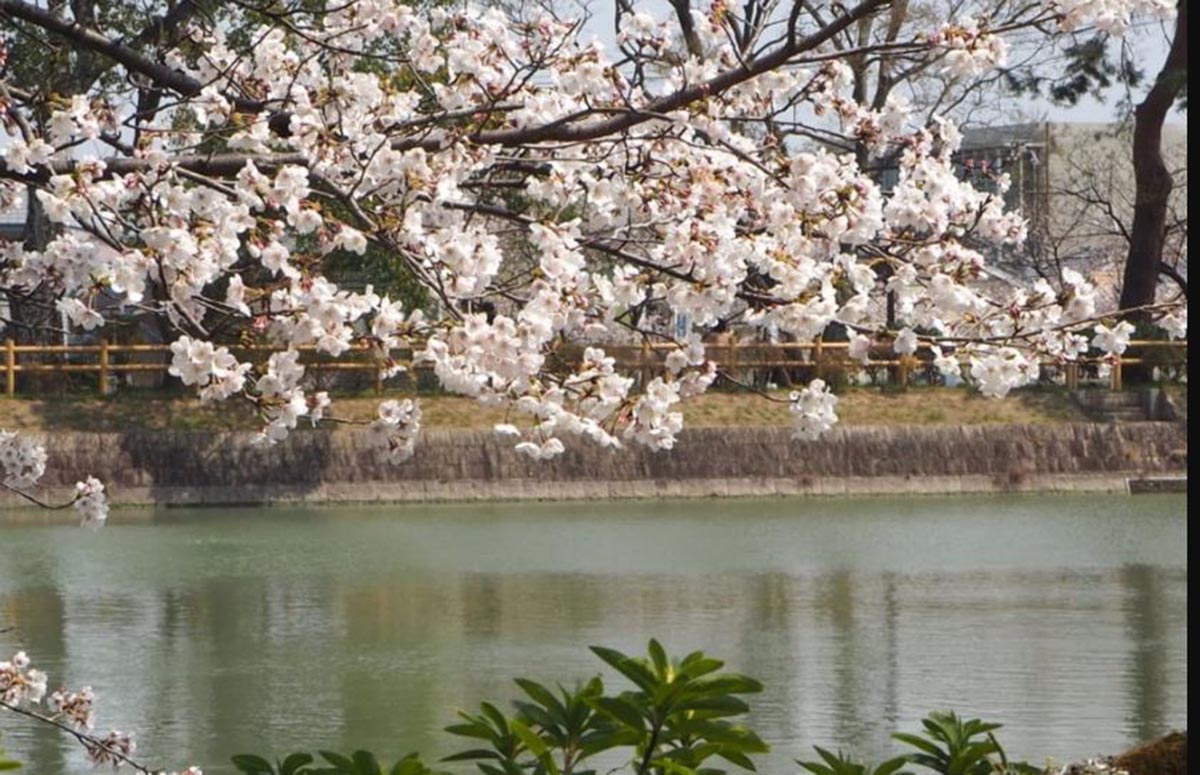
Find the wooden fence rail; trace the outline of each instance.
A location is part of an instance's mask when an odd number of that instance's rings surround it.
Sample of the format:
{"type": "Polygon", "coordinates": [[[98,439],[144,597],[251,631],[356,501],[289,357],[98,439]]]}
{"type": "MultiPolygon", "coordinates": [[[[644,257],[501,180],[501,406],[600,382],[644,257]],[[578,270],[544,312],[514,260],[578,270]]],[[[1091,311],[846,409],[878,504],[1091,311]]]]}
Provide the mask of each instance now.
{"type": "MultiPolygon", "coordinates": [[[[72,373],[96,373],[100,395],[109,394],[112,375],[139,372],[168,374],[170,347],[165,344],[113,344],[104,339],[93,345],[20,345],[9,339],[5,341],[4,364],[6,395],[15,395],[17,373],[67,374],[72,373]],[[39,357],[50,356],[93,358],[91,362],[69,362],[21,361],[20,355],[39,357]],[[124,362],[113,357],[127,354],[163,355],[162,361],[124,362]]],[[[724,372],[734,374],[757,369],[811,369],[820,377],[825,370],[846,365],[847,342],[825,342],[818,339],[811,342],[762,343],[706,343],[706,353],[724,372]]],[[[391,364],[400,364],[411,370],[427,370],[430,365],[412,361],[413,348],[397,349],[387,353],[369,344],[350,347],[351,358],[332,359],[318,356],[316,346],[298,346],[293,348],[311,357],[300,362],[312,371],[359,371],[373,374],[376,393],[382,391],[385,372],[391,364]]],[[[644,385],[675,345],[645,343],[600,345],[620,368],[641,374],[644,385]]],[[[1147,350],[1183,351],[1175,362],[1186,361],[1186,341],[1132,341],[1127,352],[1142,353],[1141,357],[1117,357],[1111,360],[1110,386],[1114,391],[1122,388],[1122,366],[1146,363],[1162,364],[1163,360],[1145,357],[1147,350]]],[[[853,363],[854,367],[886,368],[903,388],[914,370],[929,367],[932,355],[929,345],[921,344],[917,356],[869,358],[865,364],[853,363]]],[[[1104,364],[1105,359],[1085,359],[1065,364],[1065,381],[1070,390],[1078,387],[1080,366],[1104,364]]],[[[263,358],[284,348],[258,345],[227,346],[231,352],[263,358]]],[[[558,355],[567,362],[580,360],[584,346],[562,347],[558,355]]],[[[883,344],[876,351],[890,353],[883,344]]]]}

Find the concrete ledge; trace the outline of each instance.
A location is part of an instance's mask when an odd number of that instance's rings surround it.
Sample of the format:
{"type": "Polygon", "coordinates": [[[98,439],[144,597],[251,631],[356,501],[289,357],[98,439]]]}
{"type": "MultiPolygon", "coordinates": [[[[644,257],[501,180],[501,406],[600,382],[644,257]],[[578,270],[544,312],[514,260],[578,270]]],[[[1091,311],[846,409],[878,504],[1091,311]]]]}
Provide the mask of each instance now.
{"type": "Polygon", "coordinates": [[[1149,477],[1131,478],[1128,483],[1130,492],[1134,494],[1181,493],[1187,493],[1187,476],[1171,476],[1169,477],[1149,477]]]}
{"type": "MultiPolygon", "coordinates": [[[[662,453],[636,447],[611,452],[576,440],[563,456],[544,464],[528,461],[491,433],[479,431],[433,431],[423,435],[414,460],[391,467],[372,454],[358,433],[310,431],[296,434],[275,448],[253,445],[252,434],[200,432],[100,434],[62,433],[42,437],[49,457],[43,492],[48,498],[69,499],[74,482],[93,474],[105,482],[113,504],[183,504],[404,502],[621,498],[984,493],[1007,492],[1130,492],[1128,480],[1181,479],[1186,490],[1186,471],[1177,452],[1186,446],[1186,426],[1178,423],[1141,423],[1118,426],[1088,423],[1056,425],[958,426],[843,428],[816,442],[796,442],[785,428],[696,428],[683,433],[675,450],[662,453]]],[[[24,505],[18,498],[0,494],[0,506],[24,505]]]]}
{"type": "MultiPolygon", "coordinates": [[[[1131,483],[1151,480],[1132,480],[1122,474],[1096,474],[1088,475],[1034,475],[1016,485],[987,476],[866,477],[822,477],[808,480],[743,478],[735,479],[546,482],[535,480],[345,484],[331,483],[312,488],[281,486],[119,487],[112,490],[110,500],[116,506],[226,506],[302,504],[407,503],[621,499],[757,497],[930,495],[1018,493],[1075,493],[1186,492],[1186,478],[1171,479],[1183,489],[1131,489],[1131,483]]],[[[53,500],[63,501],[72,497],[69,488],[55,488],[46,494],[53,500]]],[[[4,502],[0,506],[21,506],[22,501],[4,502]]]]}

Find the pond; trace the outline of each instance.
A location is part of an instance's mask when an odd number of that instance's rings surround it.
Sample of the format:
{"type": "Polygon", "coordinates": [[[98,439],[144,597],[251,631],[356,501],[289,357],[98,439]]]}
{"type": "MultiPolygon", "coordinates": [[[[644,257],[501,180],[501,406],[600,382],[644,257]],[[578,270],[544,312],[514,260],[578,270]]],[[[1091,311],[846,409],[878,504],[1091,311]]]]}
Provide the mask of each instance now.
{"type": "MultiPolygon", "coordinates": [[[[430,759],[456,750],[457,741],[439,732],[460,708],[516,697],[512,676],[568,682],[609,671],[585,648],[592,643],[641,653],[652,635],[676,655],[698,647],[767,684],[752,700],[752,724],[773,747],[759,771],[795,774],[815,743],[878,756],[891,752],[890,731],[914,728],[922,714],[943,707],[1001,722],[1000,738],[1012,754],[1039,762],[1110,753],[1187,724],[1186,497],[1011,496],[1005,497],[745,500],[126,511],[98,533],[47,523],[45,514],[0,514],[0,655],[23,647],[56,685],[93,686],[99,698],[97,730],[136,729],[141,759],[160,766],[202,765],[206,775],[232,772],[227,759],[236,752],[281,753],[299,747],[345,750],[363,746],[393,757],[418,749],[430,759]]],[[[90,772],[79,751],[60,734],[3,714],[4,745],[35,775],[90,772]]]]}

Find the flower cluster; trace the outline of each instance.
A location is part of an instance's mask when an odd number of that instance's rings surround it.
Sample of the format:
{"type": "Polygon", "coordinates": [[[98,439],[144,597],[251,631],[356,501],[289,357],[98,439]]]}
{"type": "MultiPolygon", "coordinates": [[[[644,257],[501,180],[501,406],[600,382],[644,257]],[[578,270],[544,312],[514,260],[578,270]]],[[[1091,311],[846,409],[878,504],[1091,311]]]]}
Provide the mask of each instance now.
{"type": "MultiPolygon", "coordinates": [[[[9,660],[0,662],[0,705],[19,710],[27,716],[56,725],[69,731],[83,747],[89,760],[96,765],[111,765],[115,768],[128,763],[140,771],[148,773],[153,771],[132,760],[137,748],[132,734],[114,730],[102,737],[91,734],[95,719],[94,705],[95,697],[90,686],[75,692],[62,687],[47,696],[47,677],[45,673],[31,667],[29,657],[23,652],[18,652],[9,660]],[[44,700],[45,711],[39,709],[44,700]]],[[[193,766],[172,775],[204,775],[199,768],[193,766]]]]}
{"type": "Polygon", "coordinates": [[[137,747],[132,734],[112,729],[105,737],[86,739],[82,741],[86,754],[91,763],[98,766],[105,765],[119,766],[135,753],[137,747]]]}
{"type": "Polygon", "coordinates": [[[53,692],[47,699],[47,704],[55,716],[63,719],[77,728],[84,730],[91,730],[94,723],[94,711],[93,706],[94,696],[91,687],[83,687],[79,692],[73,692],[62,689],[53,692]]]}
{"type": "Polygon", "coordinates": [[[1121,321],[1112,327],[1097,323],[1094,328],[1094,335],[1092,339],[1092,346],[1110,355],[1122,355],[1129,346],[1131,336],[1135,329],[1128,321],[1121,321]]]}
{"type": "Polygon", "coordinates": [[[1159,18],[1170,18],[1175,12],[1175,3],[1170,0],[1055,0],[1052,4],[1060,17],[1060,25],[1067,30],[1073,30],[1086,24],[1093,24],[1100,29],[1113,35],[1124,35],[1130,27],[1133,15],[1144,14],[1159,18]]]}
{"type": "Polygon", "coordinates": [[[1175,340],[1186,338],[1187,332],[1187,310],[1184,308],[1178,311],[1170,313],[1160,318],[1159,323],[1166,331],[1170,339],[1175,340]]]}
{"type": "Polygon", "coordinates": [[[389,463],[401,463],[411,458],[414,453],[416,439],[421,425],[421,410],[417,403],[409,399],[401,401],[389,400],[382,403],[378,409],[378,418],[368,425],[367,439],[370,445],[379,450],[389,463]]]}
{"type": "Polygon", "coordinates": [[[4,484],[11,488],[24,489],[33,487],[45,473],[47,457],[44,447],[34,442],[27,437],[11,431],[0,431],[0,467],[2,471],[4,484]]]}
{"type": "Polygon", "coordinates": [[[75,483],[75,496],[72,504],[76,514],[80,517],[82,526],[95,528],[101,526],[107,521],[108,513],[108,505],[104,484],[94,477],[89,476],[86,481],[75,483]]]}
{"type": "Polygon", "coordinates": [[[322,419],[330,401],[328,394],[322,391],[307,396],[299,385],[306,371],[299,361],[299,351],[292,349],[272,354],[268,360],[265,372],[257,381],[255,386],[263,412],[268,421],[259,438],[272,444],[286,438],[289,432],[296,427],[299,418],[307,416],[314,425],[322,419]]]}
{"type": "MultiPolygon", "coordinates": [[[[337,356],[353,347],[376,348],[385,376],[399,371],[386,352],[411,347],[448,390],[509,411],[526,424],[511,436],[517,451],[540,460],[554,458],[574,436],[612,447],[629,442],[670,450],[682,425],[679,402],[706,389],[717,376],[700,343],[647,329],[647,318],[664,312],[687,317],[699,332],[734,320],[807,342],[837,322],[851,330],[851,357],[864,359],[871,340],[891,341],[900,354],[952,341],[956,353],[934,355],[947,374],[961,361],[990,396],[1034,378],[1038,360],[1078,358],[1081,334],[1095,324],[1095,291],[1077,272],[992,297],[980,285],[993,249],[1020,244],[1027,224],[1003,206],[1004,175],[985,191],[958,177],[953,158],[961,138],[953,123],[936,116],[924,127],[898,97],[864,106],[851,68],[814,44],[822,35],[761,36],[752,52],[739,49],[724,0],[693,9],[685,33],[643,11],[621,15],[616,53],[580,35],[580,25],[544,14],[516,20],[499,8],[416,8],[399,0],[364,0],[273,18],[230,3],[219,20],[194,18],[161,53],[172,82],[154,84],[174,95],[155,112],[135,111],[129,93],[68,94],[50,106],[44,133],[7,124],[0,178],[29,187],[56,230],[44,248],[0,245],[0,289],[48,289],[73,327],[97,329],[118,309],[157,317],[177,332],[169,370],[208,401],[247,398],[264,417],[263,442],[279,442],[304,419],[325,416],[328,396],[305,393],[299,347],[337,356]],[[806,112],[899,164],[898,181],[885,190],[854,156],[743,131],[806,112]],[[563,346],[623,339],[654,337],[672,351],[638,383],[598,348],[566,357],[563,346]],[[329,268],[356,262],[372,250],[430,302],[419,310],[329,268]],[[288,350],[264,365],[247,362],[218,341],[217,331],[288,350]],[[889,330],[873,311],[885,291],[893,301],[897,324],[889,330]],[[748,61],[789,66],[745,68],[748,61]],[[131,148],[115,138],[139,136],[131,148]]],[[[1005,62],[1004,34],[1057,19],[1066,29],[1090,22],[1119,33],[1135,13],[1164,13],[1166,0],[1056,0],[1051,10],[1032,3],[1012,15],[958,19],[888,45],[972,78],[1005,62]]],[[[392,402],[368,426],[373,446],[395,463],[410,458],[420,419],[416,405],[392,402]]],[[[796,416],[802,435],[818,434],[833,420],[813,389],[796,416]]],[[[0,440],[6,471],[29,478],[37,462],[0,440]]],[[[1161,309],[1163,327],[1178,337],[1186,334],[1186,311],[1161,309]]],[[[163,77],[125,56],[129,84],[163,77]]],[[[1099,346],[1114,353],[1121,337],[1096,331],[1099,346]]]]}
{"type": "Polygon", "coordinates": [[[1003,39],[988,32],[977,19],[969,18],[942,27],[929,38],[931,44],[945,49],[945,70],[955,77],[972,77],[1004,65],[1007,60],[1007,45],[1003,39]]]}
{"type": "Polygon", "coordinates": [[[1002,397],[1015,388],[1034,382],[1040,373],[1040,365],[1037,360],[1012,347],[1001,347],[997,348],[982,348],[970,358],[970,366],[969,373],[983,395],[991,397],[1002,397]]]}
{"type": "Polygon", "coordinates": [[[818,439],[837,423],[836,406],[839,400],[828,388],[822,379],[814,379],[802,390],[791,392],[789,396],[790,405],[789,409],[794,419],[794,434],[796,438],[809,441],[818,439]]]}
{"type": "MultiPolygon", "coordinates": [[[[47,457],[44,447],[17,433],[8,431],[0,431],[0,468],[3,474],[2,483],[5,488],[22,495],[37,503],[42,503],[25,492],[34,487],[45,473],[47,457]]],[[[86,481],[76,483],[74,496],[70,504],[80,518],[82,526],[99,527],[107,520],[108,506],[103,483],[93,477],[88,477],[86,481]]]]}
{"type": "Polygon", "coordinates": [[[223,399],[238,393],[244,388],[251,364],[238,362],[226,347],[219,347],[208,341],[193,339],[185,334],[170,345],[173,358],[167,372],[180,378],[185,385],[200,387],[201,399],[206,401],[223,399]]]}
{"type": "Polygon", "coordinates": [[[19,651],[9,660],[0,662],[0,701],[7,705],[18,706],[25,704],[35,704],[41,701],[47,689],[47,677],[44,672],[30,667],[30,661],[25,652],[19,651]]]}

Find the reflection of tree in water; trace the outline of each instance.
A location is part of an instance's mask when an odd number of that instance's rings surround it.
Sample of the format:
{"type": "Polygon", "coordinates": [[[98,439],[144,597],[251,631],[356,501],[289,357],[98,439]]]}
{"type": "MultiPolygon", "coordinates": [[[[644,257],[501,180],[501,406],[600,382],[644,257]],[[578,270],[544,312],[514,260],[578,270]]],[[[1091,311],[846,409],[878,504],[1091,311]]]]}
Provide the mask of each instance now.
{"type": "Polygon", "coordinates": [[[863,697],[861,691],[859,670],[861,657],[859,653],[860,639],[857,635],[855,625],[856,607],[854,579],[849,571],[837,571],[828,580],[828,588],[824,599],[833,629],[836,648],[835,663],[832,667],[835,677],[834,686],[835,696],[833,700],[835,727],[848,743],[860,739],[863,733],[862,714],[863,697]]]}
{"type": "MultiPolygon", "coordinates": [[[[256,740],[247,736],[247,730],[257,730],[261,736],[264,719],[260,703],[246,699],[270,696],[271,688],[268,671],[254,668],[265,665],[263,645],[268,617],[266,591],[261,579],[208,579],[197,591],[195,615],[200,623],[199,628],[208,642],[212,667],[222,666],[224,670],[204,670],[210,676],[207,691],[208,725],[217,739],[241,746],[236,750],[251,750],[246,746],[256,740]]],[[[281,701],[283,697],[275,696],[275,701],[281,701]]]]}
{"type": "Polygon", "coordinates": [[[768,723],[755,714],[754,709],[763,706],[759,700],[751,700],[751,726],[763,734],[764,738],[775,747],[777,742],[801,731],[801,721],[795,710],[804,699],[800,694],[802,662],[797,652],[795,600],[800,582],[797,578],[780,572],[758,573],[749,578],[744,588],[748,603],[738,629],[738,651],[743,657],[741,663],[758,671],[755,675],[767,679],[764,698],[774,695],[779,715],[768,723]]]}
{"type": "Polygon", "coordinates": [[[898,719],[898,651],[896,633],[899,616],[895,576],[870,577],[844,569],[827,576],[827,588],[819,604],[828,612],[835,647],[831,669],[833,673],[833,713],[837,742],[865,756],[882,756],[891,749],[890,733],[898,719]]]}
{"type": "Polygon", "coordinates": [[[495,579],[495,574],[470,574],[462,584],[463,620],[467,633],[472,635],[495,636],[500,635],[503,627],[503,612],[504,608],[500,587],[504,583],[495,579]]]}
{"type": "Polygon", "coordinates": [[[1138,742],[1150,741],[1168,731],[1166,724],[1167,682],[1166,653],[1167,622],[1164,607],[1165,594],[1161,570],[1152,566],[1139,564],[1125,566],[1120,576],[1128,594],[1126,602],[1127,625],[1131,647],[1127,678],[1132,703],[1127,721],[1130,731],[1138,742]]]}
{"type": "MultiPolygon", "coordinates": [[[[27,569],[27,577],[42,580],[43,585],[24,589],[0,599],[0,630],[8,630],[0,635],[0,658],[7,659],[17,650],[26,650],[34,666],[49,674],[49,685],[53,691],[64,679],[63,672],[68,656],[65,639],[66,623],[66,607],[55,581],[57,576],[51,564],[27,569]]],[[[7,746],[24,764],[23,772],[38,773],[67,772],[67,746],[58,731],[46,725],[32,723],[22,727],[19,734],[29,745],[12,745],[19,736],[15,733],[7,746]]]]}
{"type": "MultiPolygon", "coordinates": [[[[519,574],[475,572],[434,579],[400,575],[387,575],[339,586],[336,595],[341,613],[342,650],[354,658],[338,658],[339,706],[344,717],[343,748],[370,747],[393,758],[415,750],[431,756],[448,753],[449,742],[440,728],[454,720],[455,707],[473,708],[480,699],[499,701],[514,694],[511,678],[516,674],[571,683],[577,676],[571,673],[540,675],[538,665],[527,661],[518,649],[519,664],[507,665],[515,655],[502,653],[514,642],[544,643],[598,624],[609,604],[594,579],[576,574],[519,574]]],[[[613,597],[629,599],[629,589],[613,597]]],[[[572,651],[582,651],[583,647],[574,643],[572,651]]]]}
{"type": "Polygon", "coordinates": [[[739,633],[739,648],[761,676],[768,676],[767,692],[774,712],[752,720],[766,738],[786,741],[786,751],[778,750],[772,755],[788,760],[796,757],[811,758],[811,744],[842,746],[869,758],[878,758],[893,750],[889,736],[899,717],[899,668],[897,634],[900,611],[897,576],[885,574],[878,578],[846,569],[812,578],[779,573],[756,574],[744,585],[746,606],[739,633]]]}
{"type": "Polygon", "coordinates": [[[884,679],[883,720],[889,728],[896,728],[899,722],[899,653],[897,635],[900,607],[897,594],[897,575],[891,572],[883,573],[883,612],[884,638],[886,654],[884,665],[885,675],[884,679]]]}

